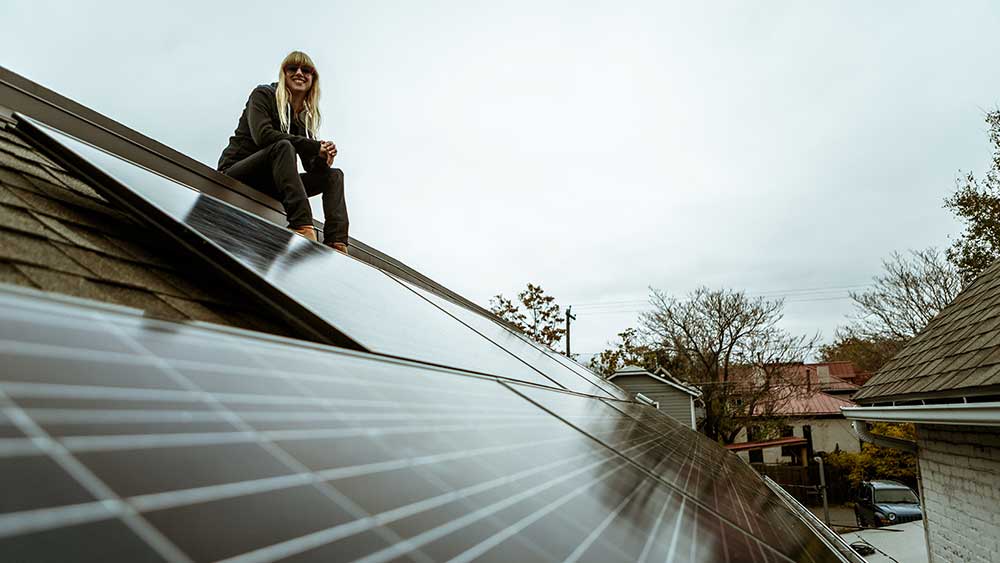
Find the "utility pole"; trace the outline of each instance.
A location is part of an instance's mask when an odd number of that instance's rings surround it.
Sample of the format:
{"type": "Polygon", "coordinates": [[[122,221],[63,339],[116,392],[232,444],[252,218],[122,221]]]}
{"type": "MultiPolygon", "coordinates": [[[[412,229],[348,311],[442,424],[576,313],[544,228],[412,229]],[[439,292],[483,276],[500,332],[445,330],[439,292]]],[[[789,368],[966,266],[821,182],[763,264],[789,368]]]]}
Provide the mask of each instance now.
{"type": "Polygon", "coordinates": [[[576,318],[571,312],[572,306],[568,306],[566,312],[566,356],[571,358],[570,337],[570,324],[571,320],[576,320],[576,318]]]}

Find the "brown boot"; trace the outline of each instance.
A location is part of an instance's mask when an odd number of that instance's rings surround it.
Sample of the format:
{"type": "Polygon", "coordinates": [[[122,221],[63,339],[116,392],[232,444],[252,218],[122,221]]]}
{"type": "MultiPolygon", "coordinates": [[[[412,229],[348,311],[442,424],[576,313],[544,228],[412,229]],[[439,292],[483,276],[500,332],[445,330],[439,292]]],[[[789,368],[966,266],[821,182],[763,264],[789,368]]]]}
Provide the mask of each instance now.
{"type": "Polygon", "coordinates": [[[315,228],[311,225],[303,225],[303,226],[292,228],[290,229],[295,233],[315,242],[318,240],[315,228]]]}
{"type": "Polygon", "coordinates": [[[333,249],[346,255],[349,254],[347,244],[340,242],[334,242],[331,246],[333,249]]]}

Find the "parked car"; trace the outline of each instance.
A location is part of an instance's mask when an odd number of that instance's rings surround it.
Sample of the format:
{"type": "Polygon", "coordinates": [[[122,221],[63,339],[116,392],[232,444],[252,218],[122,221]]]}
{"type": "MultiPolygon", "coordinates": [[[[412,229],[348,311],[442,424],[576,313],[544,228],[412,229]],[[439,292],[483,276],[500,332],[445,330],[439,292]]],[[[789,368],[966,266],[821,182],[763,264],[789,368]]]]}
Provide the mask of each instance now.
{"type": "Polygon", "coordinates": [[[919,500],[914,491],[902,483],[886,480],[875,480],[862,483],[856,495],[854,509],[858,527],[876,527],[918,520],[922,519],[922,511],[919,500]]]}

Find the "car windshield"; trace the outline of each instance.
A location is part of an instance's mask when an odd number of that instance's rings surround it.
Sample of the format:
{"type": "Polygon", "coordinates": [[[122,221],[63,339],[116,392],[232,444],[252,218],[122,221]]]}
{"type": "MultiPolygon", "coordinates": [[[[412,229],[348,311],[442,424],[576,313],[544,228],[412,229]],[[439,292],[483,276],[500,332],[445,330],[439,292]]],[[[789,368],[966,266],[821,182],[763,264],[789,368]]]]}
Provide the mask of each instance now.
{"type": "Polygon", "coordinates": [[[881,489],[874,492],[874,503],[890,503],[917,504],[918,500],[914,493],[908,489],[881,489]]]}

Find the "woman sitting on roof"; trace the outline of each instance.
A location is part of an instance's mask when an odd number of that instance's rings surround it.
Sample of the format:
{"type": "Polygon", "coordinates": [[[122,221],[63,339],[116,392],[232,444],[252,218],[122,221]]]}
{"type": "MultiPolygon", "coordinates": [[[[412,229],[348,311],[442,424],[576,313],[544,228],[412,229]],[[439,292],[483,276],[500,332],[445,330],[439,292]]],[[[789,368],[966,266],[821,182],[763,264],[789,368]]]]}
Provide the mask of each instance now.
{"type": "Polygon", "coordinates": [[[236,130],[219,160],[219,171],[281,201],[291,230],[313,241],[317,240],[308,197],[322,193],[325,218],[324,243],[342,252],[347,252],[348,234],[348,218],[344,193],[344,179],[342,170],[331,167],[338,150],[333,142],[319,140],[317,133],[320,123],[319,99],[320,95],[319,75],[313,62],[304,52],[292,51],[282,62],[277,83],[257,86],[251,93],[236,130]],[[301,158],[306,173],[298,174],[296,155],[301,158]]]}

